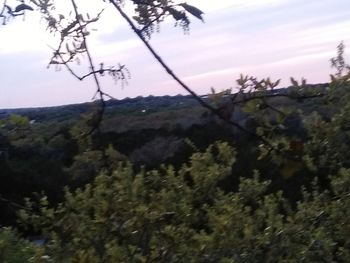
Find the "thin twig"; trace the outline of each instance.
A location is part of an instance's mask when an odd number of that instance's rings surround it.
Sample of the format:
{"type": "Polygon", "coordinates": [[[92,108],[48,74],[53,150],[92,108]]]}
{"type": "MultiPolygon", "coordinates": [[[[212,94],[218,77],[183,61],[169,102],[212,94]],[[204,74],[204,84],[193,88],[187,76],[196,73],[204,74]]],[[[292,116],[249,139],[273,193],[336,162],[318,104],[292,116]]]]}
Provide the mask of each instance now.
{"type": "Polygon", "coordinates": [[[7,205],[11,205],[11,206],[26,210],[28,210],[28,208],[22,205],[20,205],[20,204],[10,200],[1,196],[0,197],[0,201],[9,204],[7,205]]]}
{"type": "Polygon", "coordinates": [[[92,128],[88,134],[92,134],[95,130],[99,130],[99,125],[102,121],[106,105],[105,102],[103,95],[104,94],[101,88],[97,73],[99,71],[95,71],[95,68],[91,54],[89,50],[87,40],[85,35],[83,31],[83,27],[80,21],[79,17],[78,8],[75,2],[75,0],[71,0],[77,21],[78,21],[80,28],[80,33],[82,37],[85,44],[85,50],[87,55],[91,70],[97,90],[98,95],[99,93],[101,104],[101,108],[99,112],[98,110],[98,118],[96,124],[92,128]]]}
{"type": "Polygon", "coordinates": [[[262,99],[262,100],[265,105],[266,106],[271,109],[271,110],[276,112],[282,116],[284,116],[285,118],[286,115],[287,114],[277,108],[273,106],[266,101],[266,99],[262,99]]]}
{"type": "Polygon", "coordinates": [[[122,71],[124,67],[125,66],[122,66],[118,69],[105,69],[95,70],[90,72],[85,75],[81,76],[83,77],[78,77],[80,81],[81,80],[82,80],[86,78],[87,77],[88,77],[93,74],[102,74],[106,72],[111,72],[109,73],[118,72],[122,72],[122,71]]]}
{"type": "Polygon", "coordinates": [[[0,13],[0,17],[3,17],[4,12],[5,12],[7,1],[8,0],[4,0],[3,2],[3,6],[1,12],[0,13]]]}

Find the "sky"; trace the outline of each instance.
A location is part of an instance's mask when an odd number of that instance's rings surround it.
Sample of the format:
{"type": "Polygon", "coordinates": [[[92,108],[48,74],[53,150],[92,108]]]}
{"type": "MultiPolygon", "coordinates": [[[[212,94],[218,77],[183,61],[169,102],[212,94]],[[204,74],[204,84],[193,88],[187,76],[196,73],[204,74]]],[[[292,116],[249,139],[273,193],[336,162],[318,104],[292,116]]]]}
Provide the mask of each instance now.
{"type": "MultiPolygon", "coordinates": [[[[269,77],[273,80],[282,79],[281,86],[288,86],[291,75],[297,79],[306,78],[309,83],[329,82],[329,74],[335,71],[330,68],[329,59],[336,55],[336,46],[343,40],[346,46],[350,44],[350,10],[348,0],[193,0],[188,2],[204,11],[204,23],[195,18],[191,19],[190,31],[185,33],[171,21],[164,22],[160,28],[160,32],[153,35],[150,42],[159,54],[180,78],[198,94],[208,94],[212,87],[217,91],[236,87],[236,80],[241,73],[255,76],[260,78],[269,77]]],[[[91,101],[96,90],[91,78],[80,82],[65,70],[56,71],[54,67],[46,68],[52,52],[50,46],[57,46],[57,37],[46,31],[45,23],[38,14],[29,11],[24,18],[13,20],[6,26],[0,25],[0,108],[36,107],[61,105],[91,101]]],[[[115,98],[120,99],[127,97],[187,94],[161,67],[132,31],[111,6],[104,6],[101,1],[79,0],[83,5],[85,10],[93,14],[106,7],[100,22],[92,27],[98,31],[93,31],[88,43],[96,64],[102,62],[106,65],[125,64],[130,72],[130,78],[125,86],[107,77],[102,78],[103,89],[115,98]]],[[[59,0],[57,10],[65,10],[70,1],[59,0]]],[[[82,74],[88,70],[84,63],[80,66],[75,66],[76,70],[82,74]]],[[[125,6],[126,10],[130,12],[130,6],[125,6]]]]}

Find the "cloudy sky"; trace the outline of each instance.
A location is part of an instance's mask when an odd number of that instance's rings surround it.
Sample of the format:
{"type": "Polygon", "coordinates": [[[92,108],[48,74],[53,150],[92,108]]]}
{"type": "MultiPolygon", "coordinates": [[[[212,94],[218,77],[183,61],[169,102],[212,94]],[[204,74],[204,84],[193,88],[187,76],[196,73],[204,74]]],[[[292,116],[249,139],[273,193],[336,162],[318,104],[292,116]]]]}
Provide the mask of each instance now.
{"type": "MultiPolygon", "coordinates": [[[[151,43],[173,70],[194,90],[200,94],[207,94],[212,86],[218,91],[236,86],[235,81],[240,73],[263,77],[269,76],[273,79],[282,79],[282,85],[289,85],[288,79],[291,75],[297,78],[307,78],[310,83],[327,82],[332,71],[328,60],[335,55],[338,43],[343,40],[346,45],[350,45],[350,15],[349,0],[193,0],[186,3],[195,5],[205,12],[205,24],[193,18],[189,34],[184,34],[180,28],[174,28],[172,21],[162,25],[158,34],[153,35],[151,43]]],[[[50,46],[55,46],[56,39],[45,31],[45,23],[35,13],[27,13],[25,20],[19,18],[5,26],[0,26],[0,108],[50,106],[91,101],[95,88],[91,80],[80,82],[64,70],[56,72],[54,67],[46,68],[51,52],[50,46]]],[[[167,94],[171,95],[186,94],[165,72],[157,63],[130,29],[126,23],[120,19],[115,11],[107,6],[104,15],[90,39],[89,45],[91,49],[96,63],[103,62],[107,65],[125,64],[131,73],[131,78],[124,87],[105,77],[102,81],[105,91],[117,98],[167,94]]],[[[80,0],[91,14],[104,7],[95,4],[103,1],[80,0]]],[[[60,0],[58,8],[66,8],[70,1],[60,0]]],[[[83,64],[77,70],[82,73],[85,69],[83,64]]]]}

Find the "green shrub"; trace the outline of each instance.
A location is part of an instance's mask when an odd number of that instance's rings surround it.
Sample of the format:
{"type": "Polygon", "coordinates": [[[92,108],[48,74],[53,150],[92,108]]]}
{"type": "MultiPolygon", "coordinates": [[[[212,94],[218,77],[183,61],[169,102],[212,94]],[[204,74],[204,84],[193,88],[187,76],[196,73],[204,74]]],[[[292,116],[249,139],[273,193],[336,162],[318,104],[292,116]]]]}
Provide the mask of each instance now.
{"type": "Polygon", "coordinates": [[[41,250],[33,244],[26,240],[20,238],[16,231],[12,229],[8,228],[0,228],[0,262],[5,263],[17,263],[34,262],[34,255],[41,250]]]}
{"type": "MultiPolygon", "coordinates": [[[[73,191],[66,190],[65,201],[56,208],[50,207],[45,197],[41,200],[39,213],[29,213],[22,210],[21,217],[23,221],[40,229],[49,241],[44,247],[46,255],[55,262],[348,262],[350,246],[350,170],[342,169],[335,175],[330,178],[331,186],[329,190],[319,190],[317,180],[312,191],[303,191],[303,199],[294,207],[283,197],[281,192],[268,193],[269,181],[260,181],[257,171],[251,178],[241,179],[238,192],[224,192],[217,186],[230,172],[235,159],[235,151],[225,143],[218,143],[208,148],[204,153],[195,153],[187,164],[176,172],[171,166],[147,172],[143,171],[135,173],[130,164],[119,166],[111,176],[102,174],[84,188],[73,191]]],[[[28,207],[33,210],[38,204],[28,202],[28,207]]]]}

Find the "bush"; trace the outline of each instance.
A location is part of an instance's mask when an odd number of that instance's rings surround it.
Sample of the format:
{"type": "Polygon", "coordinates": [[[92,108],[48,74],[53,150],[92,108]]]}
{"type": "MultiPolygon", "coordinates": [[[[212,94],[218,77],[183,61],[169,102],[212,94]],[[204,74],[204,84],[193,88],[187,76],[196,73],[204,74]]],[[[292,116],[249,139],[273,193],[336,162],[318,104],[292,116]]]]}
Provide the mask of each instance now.
{"type": "MultiPolygon", "coordinates": [[[[39,213],[29,213],[22,210],[21,217],[23,221],[40,229],[49,241],[44,247],[45,253],[55,262],[295,262],[345,262],[349,259],[350,243],[350,170],[342,169],[335,175],[330,178],[331,184],[330,190],[319,190],[315,180],[312,193],[303,190],[303,198],[295,208],[283,197],[281,192],[268,193],[269,181],[260,181],[257,172],[249,178],[241,179],[238,192],[224,192],[217,186],[230,172],[235,159],[235,151],[225,143],[218,143],[208,148],[204,153],[195,153],[191,158],[190,162],[177,171],[170,166],[147,172],[134,173],[130,164],[121,166],[110,176],[102,174],[84,188],[72,192],[66,189],[65,201],[56,208],[50,207],[45,197],[41,201],[39,213]]],[[[35,203],[28,202],[29,209],[35,209],[35,203]]]]}
{"type": "Polygon", "coordinates": [[[16,231],[12,229],[8,228],[0,228],[0,262],[7,263],[15,263],[34,262],[34,255],[41,250],[35,246],[35,245],[24,239],[20,238],[16,231]]]}

